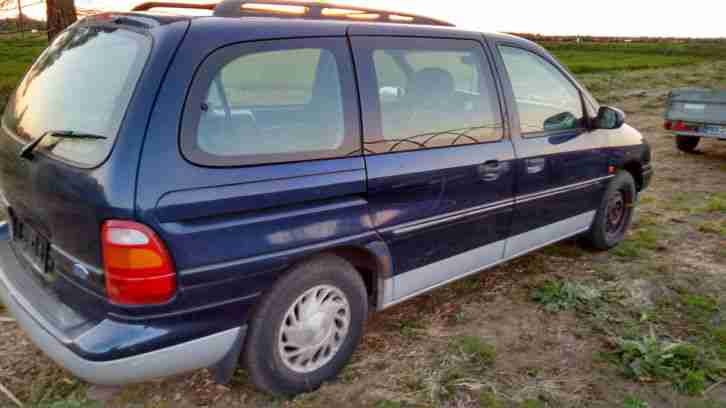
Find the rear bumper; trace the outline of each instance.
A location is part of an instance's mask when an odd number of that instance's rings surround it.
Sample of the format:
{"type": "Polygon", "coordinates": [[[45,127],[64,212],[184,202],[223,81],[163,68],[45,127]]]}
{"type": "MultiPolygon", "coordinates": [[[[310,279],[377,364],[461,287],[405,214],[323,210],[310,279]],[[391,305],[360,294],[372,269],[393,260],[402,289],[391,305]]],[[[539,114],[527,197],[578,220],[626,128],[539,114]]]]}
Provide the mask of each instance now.
{"type": "MultiPolygon", "coordinates": [[[[220,370],[228,370],[232,363],[236,363],[245,332],[245,327],[238,327],[165,348],[110,361],[94,361],[84,358],[72,348],[82,344],[82,336],[101,326],[100,324],[70,338],[59,335],[57,329],[42,316],[13,284],[8,277],[8,268],[22,268],[8,244],[6,227],[0,223],[0,299],[33,343],[57,363],[75,375],[91,383],[105,385],[120,385],[145,381],[150,379],[174,375],[198,369],[214,367],[220,370]]],[[[118,344],[105,344],[110,348],[123,348],[123,339],[117,339],[118,344]]],[[[141,330],[146,326],[141,322],[137,325],[141,330]]]]}

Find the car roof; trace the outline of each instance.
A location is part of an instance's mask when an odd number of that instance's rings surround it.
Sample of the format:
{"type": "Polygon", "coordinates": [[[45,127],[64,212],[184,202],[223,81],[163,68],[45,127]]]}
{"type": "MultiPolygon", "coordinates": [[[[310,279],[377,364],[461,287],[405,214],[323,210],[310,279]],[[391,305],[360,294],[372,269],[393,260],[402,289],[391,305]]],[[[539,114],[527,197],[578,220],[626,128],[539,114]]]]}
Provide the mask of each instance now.
{"type": "Polygon", "coordinates": [[[173,15],[144,12],[122,13],[129,16],[152,17],[161,20],[171,20],[186,19],[190,20],[194,31],[202,31],[211,36],[220,35],[225,32],[234,33],[243,36],[238,41],[249,41],[275,38],[294,37],[349,35],[368,36],[401,36],[479,39],[483,36],[530,45],[535,45],[531,41],[513,35],[475,31],[452,26],[441,26],[418,24],[402,24],[383,22],[363,22],[347,20],[317,20],[301,18],[247,17],[240,18],[207,16],[173,15]]]}

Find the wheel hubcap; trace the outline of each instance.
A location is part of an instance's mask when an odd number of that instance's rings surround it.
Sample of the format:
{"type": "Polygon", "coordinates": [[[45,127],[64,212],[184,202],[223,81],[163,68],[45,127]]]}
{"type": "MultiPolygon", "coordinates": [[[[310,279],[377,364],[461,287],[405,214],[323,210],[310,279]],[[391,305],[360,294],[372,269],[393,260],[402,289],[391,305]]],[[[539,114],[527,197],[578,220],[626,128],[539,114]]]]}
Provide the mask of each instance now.
{"type": "Polygon", "coordinates": [[[607,216],[607,232],[610,234],[616,234],[620,232],[625,222],[627,211],[627,205],[624,193],[622,191],[618,191],[610,197],[608,205],[607,216]]]}
{"type": "Polygon", "coordinates": [[[329,362],[339,350],[349,331],[350,311],[349,302],[343,293],[338,288],[328,285],[321,285],[308,290],[296,300],[288,310],[281,325],[278,346],[281,359],[287,368],[298,373],[307,373],[317,370],[329,362]]]}

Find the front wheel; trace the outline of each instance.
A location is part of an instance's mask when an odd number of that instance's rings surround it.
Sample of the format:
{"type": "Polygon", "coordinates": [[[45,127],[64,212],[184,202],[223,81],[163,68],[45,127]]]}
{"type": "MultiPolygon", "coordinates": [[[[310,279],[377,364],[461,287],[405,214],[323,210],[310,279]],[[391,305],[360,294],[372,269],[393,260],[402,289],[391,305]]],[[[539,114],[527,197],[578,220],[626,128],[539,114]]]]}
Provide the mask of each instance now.
{"type": "Polygon", "coordinates": [[[597,250],[608,250],[618,245],[624,238],[631,223],[637,196],[635,181],[630,173],[621,170],[611,181],[599,207],[592,225],[585,237],[588,244],[597,250]]]}
{"type": "Polygon", "coordinates": [[[676,136],[676,145],[678,149],[684,152],[691,153],[695,150],[698,145],[700,141],[700,137],[688,136],[676,136]]]}
{"type": "Polygon", "coordinates": [[[364,282],[355,268],[343,259],[332,255],[325,255],[295,267],[277,282],[261,301],[249,325],[248,336],[242,358],[251,380],[257,387],[271,394],[291,396],[315,390],[325,381],[333,379],[349,360],[360,340],[368,311],[368,298],[364,282]]]}

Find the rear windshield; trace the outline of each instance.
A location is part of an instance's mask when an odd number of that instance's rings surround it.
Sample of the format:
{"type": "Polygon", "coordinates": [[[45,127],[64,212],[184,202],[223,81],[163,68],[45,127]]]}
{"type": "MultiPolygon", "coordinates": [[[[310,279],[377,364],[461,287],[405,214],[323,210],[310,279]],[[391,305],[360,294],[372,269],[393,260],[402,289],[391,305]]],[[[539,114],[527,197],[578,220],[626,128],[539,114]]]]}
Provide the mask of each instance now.
{"type": "Polygon", "coordinates": [[[30,141],[50,131],[67,131],[102,136],[106,139],[67,139],[46,137],[36,149],[82,167],[93,167],[102,163],[110,151],[120,127],[127,107],[151,49],[151,39],[142,34],[117,27],[78,25],[62,33],[38,59],[29,71],[12,97],[3,117],[3,125],[23,141],[30,141]]]}

